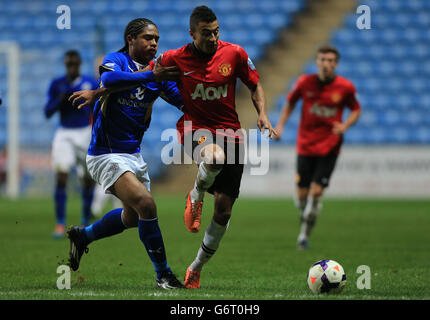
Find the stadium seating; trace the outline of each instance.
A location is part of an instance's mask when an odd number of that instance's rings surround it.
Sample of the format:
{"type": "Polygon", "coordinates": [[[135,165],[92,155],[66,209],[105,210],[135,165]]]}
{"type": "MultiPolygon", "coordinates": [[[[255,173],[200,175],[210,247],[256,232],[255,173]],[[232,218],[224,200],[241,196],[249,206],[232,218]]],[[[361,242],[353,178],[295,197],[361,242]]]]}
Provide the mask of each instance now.
{"type": "MultiPolygon", "coordinates": [[[[159,52],[179,47],[191,41],[188,33],[189,15],[197,3],[193,1],[179,0],[159,0],[155,1],[127,0],[108,1],[100,0],[89,1],[85,0],[74,1],[69,4],[72,17],[70,30],[60,30],[56,28],[58,0],[34,0],[30,1],[0,1],[0,41],[17,41],[21,48],[20,107],[21,111],[20,124],[20,141],[23,148],[32,147],[49,149],[57,122],[57,118],[48,121],[44,119],[43,112],[49,82],[55,77],[63,74],[64,70],[62,59],[64,52],[69,49],[78,49],[83,57],[82,73],[93,74],[93,61],[100,54],[116,51],[123,46],[123,30],[130,20],[137,17],[147,17],[157,23],[161,35],[159,52]],[[34,134],[36,128],[39,134],[34,134]]],[[[221,26],[221,39],[242,45],[253,60],[258,60],[262,55],[266,45],[275,41],[279,30],[289,26],[293,14],[303,8],[305,0],[280,1],[276,0],[209,0],[197,2],[212,7],[218,16],[221,26]]],[[[145,156],[149,163],[152,176],[162,172],[160,157],[160,134],[163,128],[174,127],[180,112],[163,101],[157,101],[154,107],[152,124],[143,141],[145,156]]],[[[0,91],[6,93],[6,67],[0,67],[0,91]]],[[[6,118],[5,107],[0,112],[0,128],[5,128],[6,118]]],[[[0,134],[0,148],[5,145],[5,134],[0,134]]],[[[6,96],[3,103],[7,104],[6,96]]]]}
{"type": "MultiPolygon", "coordinates": [[[[353,13],[346,17],[343,26],[332,34],[330,42],[340,50],[341,58],[337,72],[351,80],[357,88],[359,100],[362,106],[362,116],[358,123],[347,132],[345,142],[351,144],[430,144],[430,121],[428,115],[430,108],[430,48],[430,1],[420,0],[402,1],[398,0],[388,1],[358,1],[357,5],[365,4],[371,8],[371,30],[359,30],[356,25],[358,14],[353,13]]],[[[283,135],[283,143],[294,143],[300,116],[296,110],[290,120],[283,135]]],[[[282,106],[285,101],[285,94],[278,99],[270,116],[271,120],[276,123],[282,106]]],[[[304,67],[303,73],[313,73],[317,71],[313,60],[304,67]]]]}

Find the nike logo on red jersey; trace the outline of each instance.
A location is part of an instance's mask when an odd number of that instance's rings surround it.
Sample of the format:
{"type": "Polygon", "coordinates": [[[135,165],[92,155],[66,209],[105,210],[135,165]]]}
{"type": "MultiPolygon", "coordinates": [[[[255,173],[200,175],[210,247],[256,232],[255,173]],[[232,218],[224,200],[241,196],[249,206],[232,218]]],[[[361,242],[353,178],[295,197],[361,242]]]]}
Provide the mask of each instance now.
{"type": "Polygon", "coordinates": [[[196,71],[193,71],[195,70],[191,71],[182,73],[185,75],[183,76],[185,76],[190,74],[196,71]]]}

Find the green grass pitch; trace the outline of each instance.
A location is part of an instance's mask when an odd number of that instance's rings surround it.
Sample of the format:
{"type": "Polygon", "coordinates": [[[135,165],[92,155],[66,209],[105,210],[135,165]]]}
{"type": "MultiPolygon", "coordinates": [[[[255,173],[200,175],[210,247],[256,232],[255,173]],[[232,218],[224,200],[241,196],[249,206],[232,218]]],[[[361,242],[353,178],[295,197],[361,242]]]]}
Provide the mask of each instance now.
{"type": "MultiPolygon", "coordinates": [[[[297,251],[295,245],[299,227],[298,213],[291,199],[260,199],[240,198],[235,205],[230,226],[216,254],[203,270],[201,277],[201,290],[161,291],[155,289],[155,273],[144,248],[138,237],[137,229],[127,230],[119,235],[90,244],[89,252],[82,257],[80,271],[72,273],[71,290],[57,290],[57,266],[68,261],[69,240],[55,240],[50,237],[54,224],[52,199],[26,199],[15,201],[0,199],[0,299],[241,299],[430,299],[430,278],[428,274],[430,259],[430,201],[413,200],[324,200],[324,207],[311,239],[311,248],[306,251],[297,251]],[[339,296],[313,295],[307,287],[306,278],[307,272],[312,263],[324,258],[334,259],[342,264],[347,275],[347,285],[339,296]],[[356,271],[359,265],[368,265],[371,270],[371,290],[359,290],[356,285],[359,275],[356,271]]],[[[208,194],[203,212],[202,229],[198,234],[190,234],[183,225],[184,196],[154,195],[167,252],[168,263],[181,280],[186,269],[194,258],[213,210],[213,198],[208,194]]],[[[80,198],[69,197],[67,225],[80,223],[80,198]]]]}

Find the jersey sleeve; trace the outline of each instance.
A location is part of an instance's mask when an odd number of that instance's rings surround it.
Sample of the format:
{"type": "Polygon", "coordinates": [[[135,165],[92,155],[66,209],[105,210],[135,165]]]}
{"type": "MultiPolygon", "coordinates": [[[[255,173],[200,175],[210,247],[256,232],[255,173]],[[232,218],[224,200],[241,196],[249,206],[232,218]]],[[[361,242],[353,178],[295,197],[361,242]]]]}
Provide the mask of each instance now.
{"type": "Polygon", "coordinates": [[[44,111],[46,118],[50,118],[55,112],[59,110],[61,106],[64,99],[63,93],[58,91],[58,88],[55,81],[52,81],[49,87],[48,92],[48,101],[45,106],[44,111]]]}
{"type": "Polygon", "coordinates": [[[99,67],[99,71],[100,77],[104,71],[124,71],[122,67],[122,63],[118,56],[114,53],[110,53],[104,58],[102,63],[99,67]]]}
{"type": "Polygon", "coordinates": [[[176,82],[168,81],[162,83],[161,91],[160,96],[161,98],[170,104],[175,106],[180,110],[182,110],[183,104],[182,99],[177,86],[176,82]]]}
{"type": "Polygon", "coordinates": [[[250,90],[254,90],[259,80],[259,75],[253,63],[246,52],[242,47],[238,46],[239,55],[239,59],[237,67],[237,72],[238,76],[241,80],[250,90]]]}
{"type": "Polygon", "coordinates": [[[306,78],[306,75],[301,75],[303,76],[300,76],[294,85],[293,89],[288,93],[287,98],[288,102],[293,105],[299,100],[302,95],[302,88],[306,78]]]}
{"type": "Polygon", "coordinates": [[[360,103],[358,102],[356,89],[355,88],[353,84],[351,84],[351,88],[348,95],[346,99],[346,106],[353,111],[360,110],[361,108],[360,103]]]}

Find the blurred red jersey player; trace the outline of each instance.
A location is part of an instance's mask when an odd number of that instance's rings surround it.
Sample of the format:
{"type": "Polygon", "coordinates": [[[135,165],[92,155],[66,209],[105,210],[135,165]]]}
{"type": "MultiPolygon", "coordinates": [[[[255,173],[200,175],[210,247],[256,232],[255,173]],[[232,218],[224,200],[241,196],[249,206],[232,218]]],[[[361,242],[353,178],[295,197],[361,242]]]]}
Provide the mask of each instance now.
{"type": "Polygon", "coordinates": [[[269,129],[269,136],[276,135],[266,114],[264,93],[259,81],[259,76],[251,60],[243,48],[238,45],[219,40],[219,25],[216,17],[212,10],[205,6],[194,8],[190,18],[190,32],[193,42],[175,50],[170,50],[164,53],[161,60],[161,66],[177,66],[181,72],[178,88],[184,104],[183,110],[184,114],[177,124],[182,143],[187,135],[192,134],[193,143],[191,156],[200,165],[194,187],[188,195],[184,217],[186,227],[191,232],[199,232],[201,213],[205,191],[214,194],[214,216],[206,231],[196,258],[187,270],[184,285],[189,288],[197,288],[201,285],[199,281],[201,268],[215,252],[227,228],[234,202],[238,196],[243,169],[239,150],[243,137],[237,133],[229,132],[216,133],[217,129],[236,131],[241,127],[235,107],[235,91],[237,78],[241,79],[251,92],[251,98],[258,114],[257,124],[260,130],[269,129]],[[210,137],[200,134],[199,129],[207,129],[210,137]],[[233,157],[227,150],[234,150],[235,161],[228,161],[233,157]],[[216,134],[222,135],[222,139],[216,139],[216,134]],[[192,125],[188,126],[184,121],[191,121],[192,125]]]}
{"type": "Polygon", "coordinates": [[[339,58],[339,54],[336,48],[329,46],[322,46],[317,53],[316,63],[318,70],[318,74],[303,75],[299,77],[292,91],[288,94],[286,103],[282,111],[276,130],[278,134],[277,139],[281,138],[284,125],[294,109],[296,103],[299,99],[303,100],[300,122],[297,139],[297,198],[296,204],[301,213],[301,230],[297,242],[299,250],[309,247],[309,236],[312,228],[320,211],[321,205],[319,201],[323,193],[324,189],[328,187],[330,177],[334,169],[343,139],[343,135],[347,129],[357,121],[360,115],[360,105],[356,98],[356,91],[352,83],[347,79],[335,74],[339,58]],[[342,123],[343,110],[347,106],[351,111],[346,121],[342,123]]]}

